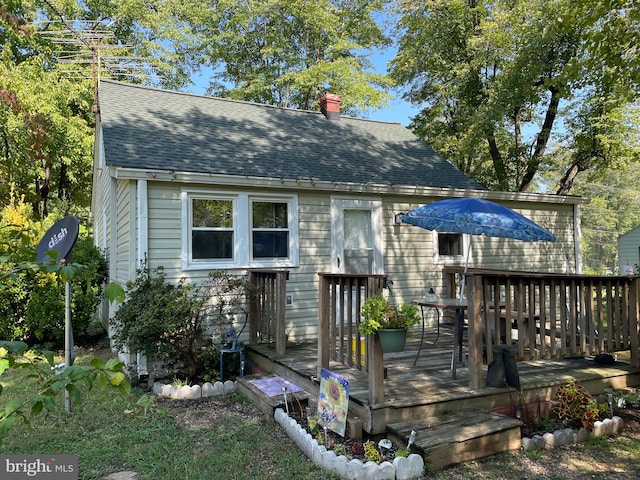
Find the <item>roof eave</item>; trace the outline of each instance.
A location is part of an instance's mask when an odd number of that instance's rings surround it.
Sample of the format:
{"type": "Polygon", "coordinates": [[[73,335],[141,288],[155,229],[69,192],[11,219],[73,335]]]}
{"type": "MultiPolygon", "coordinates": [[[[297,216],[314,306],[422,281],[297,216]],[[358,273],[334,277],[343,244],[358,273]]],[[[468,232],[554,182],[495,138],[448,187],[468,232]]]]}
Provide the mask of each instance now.
{"type": "Polygon", "coordinates": [[[111,166],[111,174],[114,178],[132,180],[146,180],[162,182],[185,183],[191,183],[226,186],[287,189],[321,191],[337,193],[354,193],[430,197],[441,197],[445,198],[469,196],[469,192],[473,192],[474,197],[497,201],[516,201],[549,203],[580,204],[586,203],[587,199],[580,197],[531,193],[501,192],[473,189],[452,188],[409,185],[373,184],[316,180],[312,178],[298,179],[272,178],[187,172],[175,172],[159,170],[151,170],[111,166]]]}

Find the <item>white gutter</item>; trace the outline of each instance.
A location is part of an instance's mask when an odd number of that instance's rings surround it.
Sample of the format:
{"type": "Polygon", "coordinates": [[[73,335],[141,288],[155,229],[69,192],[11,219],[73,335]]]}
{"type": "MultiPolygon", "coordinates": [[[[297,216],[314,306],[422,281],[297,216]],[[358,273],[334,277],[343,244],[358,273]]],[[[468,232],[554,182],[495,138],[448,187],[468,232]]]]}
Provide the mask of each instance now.
{"type": "Polygon", "coordinates": [[[455,188],[441,188],[417,186],[344,182],[332,182],[316,180],[312,178],[302,178],[294,179],[257,177],[185,172],[181,173],[158,170],[154,171],[111,166],[111,175],[117,179],[159,181],[179,183],[195,183],[221,186],[258,187],[296,190],[323,191],[346,194],[352,194],[365,193],[369,195],[382,194],[391,194],[405,196],[409,195],[419,197],[467,197],[472,190],[475,197],[496,201],[512,201],[537,202],[555,204],[573,204],[586,203],[588,200],[581,197],[531,193],[511,192],[501,192],[455,188]]]}

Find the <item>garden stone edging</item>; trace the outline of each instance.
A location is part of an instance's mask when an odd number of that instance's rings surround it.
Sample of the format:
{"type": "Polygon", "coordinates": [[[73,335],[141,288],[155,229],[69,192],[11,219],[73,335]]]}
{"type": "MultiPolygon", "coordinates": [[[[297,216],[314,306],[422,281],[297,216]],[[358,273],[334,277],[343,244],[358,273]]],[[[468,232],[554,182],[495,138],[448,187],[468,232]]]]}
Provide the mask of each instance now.
{"type": "Polygon", "coordinates": [[[522,449],[525,451],[531,451],[543,449],[551,449],[584,441],[591,437],[603,437],[620,433],[623,431],[624,423],[623,419],[617,416],[611,418],[607,418],[601,421],[595,421],[592,431],[582,428],[576,430],[569,428],[562,430],[558,430],[552,433],[548,432],[542,435],[535,435],[531,438],[527,437],[522,438],[522,449]]]}
{"type": "Polygon", "coordinates": [[[407,480],[419,477],[423,474],[424,461],[421,455],[411,454],[407,457],[396,457],[392,463],[387,461],[378,464],[372,461],[364,463],[358,459],[349,460],[343,455],[337,456],[333,450],[327,450],[325,446],[321,445],[302,427],[298,424],[296,420],[288,416],[282,408],[277,408],[274,413],[274,418],[285,430],[288,435],[307,457],[313,461],[316,465],[324,470],[335,472],[340,478],[351,480],[407,480]]]}
{"type": "Polygon", "coordinates": [[[207,382],[201,385],[186,386],[177,386],[155,382],[153,385],[153,393],[157,395],[181,400],[196,399],[207,397],[223,395],[236,391],[236,382],[228,380],[223,383],[218,381],[213,384],[207,382]]]}

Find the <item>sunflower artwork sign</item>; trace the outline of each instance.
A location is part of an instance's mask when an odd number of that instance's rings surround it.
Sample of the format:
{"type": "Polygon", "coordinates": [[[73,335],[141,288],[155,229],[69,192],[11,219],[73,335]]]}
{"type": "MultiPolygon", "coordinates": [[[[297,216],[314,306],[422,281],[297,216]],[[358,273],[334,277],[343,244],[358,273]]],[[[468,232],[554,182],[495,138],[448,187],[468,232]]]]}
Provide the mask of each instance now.
{"type": "Polygon", "coordinates": [[[319,423],[341,436],[345,436],[349,397],[349,381],[345,378],[330,371],[325,369],[321,369],[320,390],[318,402],[318,411],[319,423]]]}

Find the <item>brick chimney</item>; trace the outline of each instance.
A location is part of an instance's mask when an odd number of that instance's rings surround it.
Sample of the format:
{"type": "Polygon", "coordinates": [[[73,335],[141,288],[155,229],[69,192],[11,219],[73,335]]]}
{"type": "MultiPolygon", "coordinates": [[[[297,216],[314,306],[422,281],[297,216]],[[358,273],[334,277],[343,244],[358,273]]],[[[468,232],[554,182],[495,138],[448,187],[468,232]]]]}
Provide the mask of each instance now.
{"type": "Polygon", "coordinates": [[[341,96],[327,92],[320,98],[319,102],[321,110],[327,119],[336,121],[340,119],[340,112],[341,96]]]}

